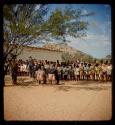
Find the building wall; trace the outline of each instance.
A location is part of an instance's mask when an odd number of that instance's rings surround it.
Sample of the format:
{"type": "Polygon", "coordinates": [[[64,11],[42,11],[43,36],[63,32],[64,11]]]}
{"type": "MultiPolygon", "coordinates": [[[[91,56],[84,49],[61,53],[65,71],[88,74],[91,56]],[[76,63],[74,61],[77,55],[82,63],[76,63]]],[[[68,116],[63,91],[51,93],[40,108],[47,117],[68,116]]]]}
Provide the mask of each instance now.
{"type": "Polygon", "coordinates": [[[61,52],[48,50],[46,49],[37,48],[33,47],[24,47],[23,51],[22,52],[17,58],[18,59],[26,60],[29,59],[30,56],[33,58],[40,60],[57,61],[58,59],[61,63],[62,59],[61,57],[62,53],[61,52]]]}

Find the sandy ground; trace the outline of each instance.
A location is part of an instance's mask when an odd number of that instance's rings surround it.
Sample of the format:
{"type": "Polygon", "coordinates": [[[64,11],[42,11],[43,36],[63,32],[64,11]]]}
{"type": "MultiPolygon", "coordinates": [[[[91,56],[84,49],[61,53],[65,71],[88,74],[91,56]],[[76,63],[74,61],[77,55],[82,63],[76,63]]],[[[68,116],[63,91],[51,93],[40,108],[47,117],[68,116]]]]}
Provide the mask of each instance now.
{"type": "Polygon", "coordinates": [[[52,120],[56,121],[61,120],[70,120],[75,121],[88,120],[110,120],[112,116],[112,86],[111,82],[104,83],[96,82],[78,81],[80,82],[74,81],[70,81],[60,85],[40,85],[36,82],[32,82],[31,79],[25,78],[18,78],[18,82],[25,84],[23,85],[12,85],[9,76],[7,76],[5,81],[6,81],[4,89],[4,119],[8,121],[11,120],[24,120],[37,121],[44,120],[42,121],[49,120],[53,121],[52,120]],[[24,79],[26,82],[31,81],[28,83],[23,83],[24,79]]]}

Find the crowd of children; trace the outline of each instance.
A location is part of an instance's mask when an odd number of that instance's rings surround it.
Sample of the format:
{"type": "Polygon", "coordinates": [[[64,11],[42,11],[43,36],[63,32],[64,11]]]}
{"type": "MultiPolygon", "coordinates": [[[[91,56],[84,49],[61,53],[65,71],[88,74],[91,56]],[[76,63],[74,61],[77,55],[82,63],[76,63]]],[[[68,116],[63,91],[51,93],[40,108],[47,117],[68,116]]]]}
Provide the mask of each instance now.
{"type": "MultiPolygon", "coordinates": [[[[67,63],[63,62],[60,63],[58,60],[56,62],[44,60],[40,60],[32,59],[32,57],[30,57],[29,60],[24,61],[22,60],[18,60],[17,63],[17,76],[28,76],[32,77],[32,78],[40,83],[44,83],[44,84],[48,83],[52,83],[54,80],[58,85],[60,80],[77,80],[75,81],[84,80],[88,80],[105,81],[111,81],[112,79],[112,63],[110,62],[102,62],[89,63],[83,62],[79,60],[73,61],[75,62],[70,62],[68,61],[67,63]]],[[[13,73],[12,69],[11,72],[12,73],[13,73]]]]}

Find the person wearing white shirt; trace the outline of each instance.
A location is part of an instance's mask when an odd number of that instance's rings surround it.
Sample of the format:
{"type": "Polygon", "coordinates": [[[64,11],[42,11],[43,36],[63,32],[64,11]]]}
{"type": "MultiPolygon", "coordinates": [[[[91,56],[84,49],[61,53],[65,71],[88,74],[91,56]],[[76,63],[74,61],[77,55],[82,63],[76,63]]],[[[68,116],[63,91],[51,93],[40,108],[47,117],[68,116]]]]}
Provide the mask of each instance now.
{"type": "Polygon", "coordinates": [[[80,80],[80,70],[78,64],[74,69],[75,80],[78,80],[76,81],[80,80]]]}
{"type": "Polygon", "coordinates": [[[107,81],[111,81],[112,79],[112,65],[109,63],[107,67],[107,81]]]}

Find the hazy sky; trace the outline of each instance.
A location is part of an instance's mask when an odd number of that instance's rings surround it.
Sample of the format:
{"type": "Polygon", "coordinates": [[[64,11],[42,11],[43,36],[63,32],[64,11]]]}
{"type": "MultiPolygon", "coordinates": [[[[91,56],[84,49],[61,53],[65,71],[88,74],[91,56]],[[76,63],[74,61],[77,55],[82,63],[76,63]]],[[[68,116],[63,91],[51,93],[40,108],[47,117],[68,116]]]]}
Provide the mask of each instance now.
{"type": "MultiPolygon", "coordinates": [[[[107,4],[69,4],[69,6],[70,6],[75,9],[81,8],[83,14],[87,14],[88,12],[92,12],[96,13],[92,16],[84,17],[81,19],[89,22],[89,24],[88,29],[86,33],[87,33],[87,36],[81,39],[79,38],[74,38],[69,36],[65,38],[71,41],[72,42],[68,44],[73,47],[91,55],[97,58],[102,58],[109,54],[111,54],[111,6],[107,4]]],[[[55,8],[64,9],[67,5],[68,4],[49,4],[49,12],[47,16],[49,16],[53,10],[57,9],[55,8]]]]}

